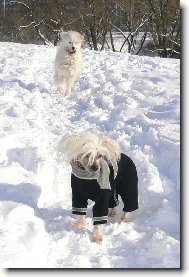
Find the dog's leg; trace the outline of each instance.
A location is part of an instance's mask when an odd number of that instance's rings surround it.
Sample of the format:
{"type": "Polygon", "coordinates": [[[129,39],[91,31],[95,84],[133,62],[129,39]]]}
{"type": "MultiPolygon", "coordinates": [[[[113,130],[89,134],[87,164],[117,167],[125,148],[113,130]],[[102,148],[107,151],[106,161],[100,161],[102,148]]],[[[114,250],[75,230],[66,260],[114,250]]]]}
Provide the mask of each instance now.
{"type": "Polygon", "coordinates": [[[92,233],[90,237],[90,239],[92,242],[101,243],[103,239],[102,229],[102,225],[101,227],[102,224],[97,224],[99,225],[94,225],[94,228],[92,233]]]}
{"type": "Polygon", "coordinates": [[[59,88],[61,92],[65,92],[66,84],[65,85],[65,80],[63,76],[59,76],[58,73],[55,73],[54,79],[57,86],[59,88]]]}
{"type": "Polygon", "coordinates": [[[128,212],[124,212],[124,213],[121,218],[117,220],[117,223],[121,224],[123,222],[128,222],[129,214],[128,212]]]}
{"type": "Polygon", "coordinates": [[[66,80],[67,87],[66,90],[66,95],[69,96],[71,95],[71,89],[74,83],[75,79],[72,77],[68,78],[66,80]]]}
{"type": "Polygon", "coordinates": [[[116,207],[114,207],[110,209],[109,210],[108,216],[111,217],[115,217],[116,215],[116,207]]]}
{"type": "Polygon", "coordinates": [[[76,228],[84,228],[86,224],[86,215],[81,215],[80,217],[76,222],[72,223],[72,226],[76,228]]]}

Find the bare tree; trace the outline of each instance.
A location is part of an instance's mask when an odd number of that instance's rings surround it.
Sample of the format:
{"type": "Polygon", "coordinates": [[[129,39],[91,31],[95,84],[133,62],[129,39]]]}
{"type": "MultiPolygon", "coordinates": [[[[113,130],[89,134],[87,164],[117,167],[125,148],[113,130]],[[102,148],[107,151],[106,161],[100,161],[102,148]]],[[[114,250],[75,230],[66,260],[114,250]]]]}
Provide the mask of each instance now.
{"type": "Polygon", "coordinates": [[[171,56],[175,53],[179,54],[180,50],[180,2],[177,0],[148,0],[148,4],[151,12],[152,12],[153,16],[150,23],[150,31],[152,35],[154,43],[154,50],[158,52],[160,56],[165,57],[171,56]]]}
{"type": "Polygon", "coordinates": [[[22,0],[10,0],[9,3],[14,4],[18,6],[18,16],[17,23],[21,32],[27,36],[34,36],[38,38],[42,43],[46,45],[57,44],[58,39],[59,37],[59,33],[70,26],[80,18],[76,18],[72,11],[66,10],[66,6],[69,1],[64,0],[44,1],[40,1],[30,0],[26,1],[22,0]]]}
{"type": "Polygon", "coordinates": [[[87,39],[91,49],[97,50],[99,49],[98,44],[102,45],[100,46],[102,50],[106,41],[106,35],[108,31],[108,26],[107,15],[108,17],[107,8],[107,2],[109,1],[99,0],[85,0],[81,2],[83,3],[75,3],[77,1],[73,1],[72,4],[74,3],[79,16],[80,16],[82,26],[87,39]]]}
{"type": "Polygon", "coordinates": [[[178,55],[180,51],[180,12],[178,0],[83,0],[79,1],[73,0],[5,0],[10,4],[9,8],[16,5],[16,8],[11,11],[2,13],[0,17],[1,27],[0,29],[1,39],[38,43],[42,43],[47,45],[52,44],[56,45],[58,41],[60,32],[72,29],[79,31],[85,34],[85,38],[91,49],[100,50],[108,47],[115,51],[123,51],[126,46],[129,53],[135,54],[139,54],[145,47],[147,37],[153,40],[150,50],[164,57],[178,55]],[[115,33],[119,35],[122,39],[122,45],[118,49],[116,45],[117,40],[115,33]]]}
{"type": "Polygon", "coordinates": [[[127,45],[127,50],[129,53],[138,54],[141,50],[147,36],[148,30],[148,26],[149,20],[151,15],[146,8],[147,8],[147,6],[144,2],[141,8],[141,1],[135,0],[115,0],[114,2],[116,6],[115,14],[119,13],[118,14],[122,17],[121,23],[119,20],[119,24],[122,26],[117,26],[117,19],[113,18],[115,23],[110,22],[111,26],[120,34],[121,34],[124,39],[124,40],[120,48],[120,52],[122,51],[125,45],[127,45]],[[142,35],[141,37],[141,33],[143,33],[142,35]]]}

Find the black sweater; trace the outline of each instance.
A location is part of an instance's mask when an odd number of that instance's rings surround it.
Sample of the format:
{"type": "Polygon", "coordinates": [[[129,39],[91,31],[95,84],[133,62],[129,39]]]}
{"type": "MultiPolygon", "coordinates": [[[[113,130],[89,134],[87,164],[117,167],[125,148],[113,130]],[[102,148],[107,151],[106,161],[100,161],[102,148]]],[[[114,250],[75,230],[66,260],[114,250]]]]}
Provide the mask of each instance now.
{"type": "Polygon", "coordinates": [[[72,198],[72,213],[74,214],[85,215],[87,211],[87,200],[90,199],[96,203],[93,207],[93,224],[100,224],[107,223],[108,208],[117,206],[118,202],[117,195],[120,195],[124,204],[123,212],[130,212],[136,210],[138,207],[138,180],[137,173],[135,165],[131,159],[126,155],[122,153],[121,158],[118,163],[118,174],[114,180],[114,174],[112,166],[109,166],[110,170],[110,175],[109,177],[111,189],[101,189],[96,179],[91,180],[87,179],[81,179],[77,177],[73,174],[71,176],[72,198]]]}

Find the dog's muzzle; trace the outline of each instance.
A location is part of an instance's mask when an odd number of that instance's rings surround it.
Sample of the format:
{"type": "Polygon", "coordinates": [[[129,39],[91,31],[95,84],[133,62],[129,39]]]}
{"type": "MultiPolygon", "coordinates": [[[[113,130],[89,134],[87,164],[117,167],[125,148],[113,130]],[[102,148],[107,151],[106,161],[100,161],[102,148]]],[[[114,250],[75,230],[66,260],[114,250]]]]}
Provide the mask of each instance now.
{"type": "Polygon", "coordinates": [[[93,172],[99,171],[98,170],[98,166],[97,165],[93,165],[89,167],[89,170],[93,172]]]}
{"type": "Polygon", "coordinates": [[[76,51],[75,47],[72,47],[71,49],[67,51],[68,53],[68,54],[72,55],[76,53],[76,51]]]}

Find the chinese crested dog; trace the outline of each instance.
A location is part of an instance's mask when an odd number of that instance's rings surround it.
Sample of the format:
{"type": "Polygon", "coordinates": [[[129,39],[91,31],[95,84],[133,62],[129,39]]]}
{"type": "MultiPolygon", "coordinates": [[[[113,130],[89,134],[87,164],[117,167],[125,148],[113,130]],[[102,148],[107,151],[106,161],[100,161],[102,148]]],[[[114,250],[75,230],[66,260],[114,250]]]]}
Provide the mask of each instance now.
{"type": "Polygon", "coordinates": [[[75,135],[66,136],[59,142],[57,149],[66,156],[72,167],[71,179],[72,197],[72,213],[80,216],[78,221],[74,222],[74,226],[79,228],[84,227],[86,222],[87,205],[88,198],[95,202],[93,209],[93,222],[94,228],[91,237],[91,241],[99,243],[103,240],[103,234],[101,226],[107,222],[108,216],[114,216],[116,212],[116,206],[119,204],[118,199],[118,195],[120,195],[124,205],[122,218],[118,219],[118,223],[125,222],[128,220],[128,213],[138,209],[138,180],[136,167],[132,160],[125,154],[121,153],[119,145],[116,141],[104,135],[98,135],[91,133],[83,133],[75,135]]]}

